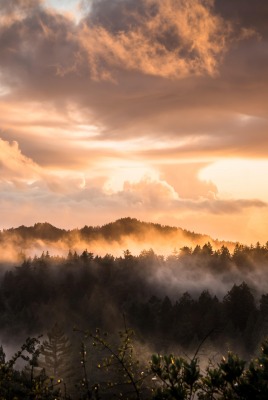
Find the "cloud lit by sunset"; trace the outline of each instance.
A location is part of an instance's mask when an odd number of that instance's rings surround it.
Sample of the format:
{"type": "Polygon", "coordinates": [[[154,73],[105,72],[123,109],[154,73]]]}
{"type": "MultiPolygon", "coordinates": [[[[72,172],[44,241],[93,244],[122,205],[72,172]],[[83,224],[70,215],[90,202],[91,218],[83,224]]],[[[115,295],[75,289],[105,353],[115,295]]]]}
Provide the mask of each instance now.
{"type": "Polygon", "coordinates": [[[267,242],[268,204],[268,155],[267,84],[268,62],[267,47],[268,33],[267,26],[268,4],[260,0],[117,0],[0,0],[0,204],[1,220],[0,229],[46,221],[60,227],[69,228],[103,224],[128,216],[208,234],[215,238],[250,243],[267,242]]]}

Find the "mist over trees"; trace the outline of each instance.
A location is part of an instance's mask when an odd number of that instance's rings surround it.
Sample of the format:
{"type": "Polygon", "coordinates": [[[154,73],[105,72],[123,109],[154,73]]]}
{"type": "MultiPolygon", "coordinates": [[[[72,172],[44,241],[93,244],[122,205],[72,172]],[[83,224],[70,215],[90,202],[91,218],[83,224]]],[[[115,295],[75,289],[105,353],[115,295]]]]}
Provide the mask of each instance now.
{"type": "Polygon", "coordinates": [[[152,234],[157,232],[163,235],[173,234],[179,232],[197,241],[197,240],[202,238],[209,239],[207,235],[198,234],[183,229],[155,223],[143,222],[133,218],[126,217],[104,225],[102,226],[90,226],[86,225],[80,229],[67,230],[58,228],[48,223],[37,223],[33,226],[27,227],[23,225],[16,228],[5,229],[1,232],[0,239],[3,241],[12,238],[19,241],[22,240],[30,240],[39,239],[51,242],[62,240],[69,240],[74,241],[73,234],[77,234],[80,239],[84,239],[93,240],[102,238],[107,240],[118,241],[124,237],[129,235],[133,235],[136,237],[144,237],[148,231],[152,234]]]}
{"type": "MultiPolygon", "coordinates": [[[[66,255],[69,249],[75,250],[80,253],[86,248],[94,249],[94,252],[102,256],[109,252],[115,255],[122,255],[122,249],[130,249],[136,256],[145,248],[152,248],[159,253],[170,254],[174,248],[179,248],[185,245],[190,246],[198,244],[203,245],[209,241],[218,248],[222,245],[227,243],[215,241],[208,236],[194,233],[180,228],[165,226],[159,224],[143,222],[133,218],[123,218],[114,222],[101,226],[94,227],[85,225],[83,228],[79,229],[66,230],[57,228],[48,223],[37,223],[33,226],[28,227],[24,226],[4,230],[0,232],[0,260],[12,262],[17,258],[18,249],[30,256],[49,250],[53,254],[57,254],[66,255]]],[[[234,245],[229,243],[231,247],[234,245]]]]}
{"type": "Polygon", "coordinates": [[[69,250],[68,257],[50,256],[49,252],[43,253],[40,257],[26,258],[18,265],[5,271],[0,280],[0,318],[1,334],[3,339],[28,335],[44,333],[58,321],[67,333],[75,326],[84,329],[94,329],[100,327],[112,331],[120,327],[123,314],[129,324],[145,342],[149,342],[152,349],[168,351],[172,347],[191,349],[211,330],[210,341],[212,347],[226,349],[232,344],[240,349],[242,354],[253,352],[264,336],[266,330],[268,317],[268,292],[263,292],[252,279],[253,273],[260,273],[262,268],[265,277],[265,266],[268,262],[268,247],[258,245],[249,247],[237,245],[232,255],[224,245],[220,250],[214,250],[209,242],[202,247],[197,245],[194,249],[185,247],[179,252],[166,257],[156,255],[152,249],[143,251],[136,257],[128,250],[124,251],[123,256],[119,258],[107,253],[103,258],[85,249],[81,254],[69,250]]]}
{"type": "MultiPolygon", "coordinates": [[[[118,398],[141,399],[195,399],[212,399],[216,398],[247,399],[243,387],[249,385],[257,386],[248,380],[253,368],[259,371],[260,367],[254,364],[248,371],[246,362],[255,356],[268,331],[268,245],[247,246],[237,243],[231,252],[226,245],[214,247],[209,241],[202,245],[184,246],[168,255],[158,255],[153,249],[143,250],[135,256],[129,249],[122,250],[120,257],[112,254],[99,255],[94,248],[87,248],[80,252],[72,248],[63,256],[51,255],[49,251],[44,251],[41,255],[29,256],[18,249],[20,260],[12,264],[2,263],[0,279],[0,335],[3,346],[0,352],[2,381],[3,398],[8,400],[9,381],[17,387],[24,388],[19,394],[20,398],[43,399],[110,399],[111,393],[118,398]],[[210,358],[216,359],[214,367],[208,367],[206,380],[202,379],[201,367],[210,358]],[[26,344],[9,361],[5,355],[5,348],[16,350],[22,342],[26,344]],[[232,349],[242,358],[231,356],[225,361],[220,363],[218,355],[225,354],[232,349]],[[234,368],[236,374],[231,385],[224,375],[226,369],[234,368]],[[148,365],[152,353],[163,354],[177,354],[164,358],[153,358],[148,365]],[[222,380],[216,389],[211,380],[214,375],[222,380]],[[193,381],[185,379],[186,370],[195,377],[193,381]],[[158,385],[153,387],[151,373],[157,379],[158,385]],[[235,382],[241,393],[233,390],[235,382]],[[119,366],[114,370],[114,359],[119,366]],[[25,362],[16,367],[18,360],[25,362]],[[149,381],[144,380],[148,373],[149,381]]],[[[111,242],[111,251],[114,236],[119,240],[122,230],[122,221],[117,225],[111,224],[102,229],[111,242]]],[[[42,238],[50,238],[51,225],[36,225],[33,230],[40,229],[42,238]]],[[[124,234],[129,234],[134,225],[131,219],[129,225],[123,222],[124,234]]],[[[55,235],[62,239],[62,231],[56,228],[55,235]]],[[[92,228],[86,227],[85,234],[92,235],[92,228]]],[[[25,237],[32,231],[25,228],[25,237]]]]}

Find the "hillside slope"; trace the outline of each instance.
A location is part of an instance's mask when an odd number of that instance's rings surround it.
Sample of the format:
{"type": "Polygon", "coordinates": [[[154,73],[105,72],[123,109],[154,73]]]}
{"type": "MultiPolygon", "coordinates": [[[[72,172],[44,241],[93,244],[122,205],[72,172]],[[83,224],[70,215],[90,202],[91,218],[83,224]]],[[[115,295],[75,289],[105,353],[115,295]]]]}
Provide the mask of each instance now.
{"type": "Polygon", "coordinates": [[[28,227],[24,226],[3,230],[0,234],[0,248],[3,259],[9,259],[19,252],[24,252],[28,255],[40,254],[43,251],[48,251],[54,254],[65,255],[69,249],[78,251],[82,251],[86,248],[93,253],[102,255],[109,253],[116,255],[122,254],[124,250],[128,249],[135,254],[139,254],[142,250],[151,248],[158,254],[166,255],[179,250],[184,246],[193,247],[210,242],[214,248],[220,248],[223,244],[232,249],[235,244],[214,240],[207,235],[194,233],[177,227],[166,226],[154,223],[143,222],[136,219],[127,217],[115,221],[102,226],[90,226],[86,225],[80,229],[67,230],[58,228],[48,223],[37,223],[33,226],[28,227]]]}

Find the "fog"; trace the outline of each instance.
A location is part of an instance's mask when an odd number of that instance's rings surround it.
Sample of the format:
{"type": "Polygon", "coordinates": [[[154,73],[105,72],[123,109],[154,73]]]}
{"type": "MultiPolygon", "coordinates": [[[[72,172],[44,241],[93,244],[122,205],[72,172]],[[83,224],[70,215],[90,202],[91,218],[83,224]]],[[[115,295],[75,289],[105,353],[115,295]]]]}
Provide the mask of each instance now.
{"type": "MultiPolygon", "coordinates": [[[[143,263],[145,267],[141,269],[132,264],[133,271],[129,270],[128,280],[135,273],[147,285],[148,295],[157,294],[163,296],[167,294],[175,299],[187,290],[193,295],[198,295],[204,290],[209,290],[220,298],[234,285],[245,281],[253,291],[255,296],[268,292],[268,269],[265,256],[266,247],[258,244],[260,248],[253,251],[253,247],[242,247],[234,243],[215,240],[206,235],[197,234],[177,228],[142,222],[129,218],[124,218],[98,228],[87,226],[81,229],[67,230],[60,229],[46,223],[36,224],[32,227],[21,226],[0,232],[0,250],[1,274],[13,266],[18,266],[24,260],[37,258],[46,255],[54,258],[55,265],[68,256],[69,251],[81,255],[84,250],[92,254],[92,257],[104,257],[108,255],[118,261],[126,258],[125,253],[130,253],[131,257],[143,263]],[[233,257],[236,252],[240,257],[233,257]]],[[[98,267],[91,265],[91,270],[98,274],[98,267]]]]}
{"type": "Polygon", "coordinates": [[[15,352],[28,336],[37,337],[42,333],[44,341],[56,322],[77,349],[82,338],[74,332],[74,327],[80,330],[94,332],[97,327],[110,333],[110,341],[117,343],[117,331],[124,329],[124,322],[136,332],[135,343],[138,358],[145,362],[153,352],[181,354],[191,358],[204,338],[209,334],[198,355],[205,363],[208,358],[219,359],[220,355],[233,348],[247,358],[253,355],[267,331],[268,312],[267,304],[268,288],[268,247],[258,243],[252,246],[215,241],[207,236],[185,231],[181,229],[145,223],[130,219],[125,219],[100,227],[88,227],[67,231],[45,224],[37,224],[33,227],[21,227],[3,231],[0,235],[1,261],[0,290],[0,336],[8,359],[15,352]]]}
{"type": "Polygon", "coordinates": [[[97,255],[102,256],[108,253],[117,256],[122,256],[124,250],[129,249],[133,255],[139,255],[142,250],[147,250],[152,248],[156,254],[167,256],[185,246],[194,247],[198,245],[202,246],[209,241],[215,249],[219,249],[222,245],[226,245],[231,251],[234,247],[235,243],[215,240],[204,234],[199,234],[178,228],[143,222],[130,218],[123,218],[112,223],[106,225],[94,227],[85,225],[86,226],[80,229],[66,230],[57,228],[47,223],[38,223],[30,227],[22,226],[5,230],[0,233],[0,260],[10,262],[18,260],[18,253],[23,252],[28,257],[32,257],[48,251],[51,255],[65,256],[68,250],[80,252],[87,249],[97,255]]]}

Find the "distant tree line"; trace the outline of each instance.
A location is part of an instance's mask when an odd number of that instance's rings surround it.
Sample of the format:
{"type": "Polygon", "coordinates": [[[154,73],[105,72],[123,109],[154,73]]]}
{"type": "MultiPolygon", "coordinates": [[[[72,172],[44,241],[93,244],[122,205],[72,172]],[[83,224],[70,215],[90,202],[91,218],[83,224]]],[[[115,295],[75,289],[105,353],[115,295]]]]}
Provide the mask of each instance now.
{"type": "Polygon", "coordinates": [[[197,240],[205,237],[205,235],[198,234],[183,229],[155,223],[143,222],[135,218],[126,217],[104,225],[102,226],[90,226],[86,225],[80,229],[67,230],[58,228],[46,222],[44,223],[37,223],[32,226],[26,226],[22,225],[15,228],[5,229],[0,232],[0,243],[12,239],[19,244],[29,240],[40,239],[49,242],[61,241],[66,242],[70,241],[71,244],[74,240],[74,235],[78,236],[80,240],[94,240],[101,239],[117,241],[126,236],[144,237],[149,231],[151,235],[158,233],[164,236],[170,234],[182,233],[193,240],[197,240]]]}
{"type": "Polygon", "coordinates": [[[268,265],[268,247],[258,245],[249,247],[237,245],[232,255],[224,245],[220,250],[213,250],[209,243],[202,247],[196,246],[193,250],[185,246],[180,253],[175,253],[166,258],[156,255],[153,250],[143,251],[137,256],[133,256],[127,249],[121,258],[107,254],[102,258],[85,249],[80,255],[71,250],[66,258],[51,256],[47,252],[38,257],[23,259],[21,264],[4,272],[0,280],[0,329],[2,337],[23,339],[25,335],[33,335],[45,332],[57,322],[69,333],[74,325],[83,329],[99,327],[110,331],[119,328],[123,314],[129,326],[133,327],[141,341],[150,342],[151,348],[160,351],[167,351],[175,345],[179,348],[190,350],[209,332],[211,332],[208,342],[212,348],[219,348],[223,351],[229,348],[239,348],[242,355],[251,354],[268,332],[268,293],[259,293],[241,278],[246,277],[248,271],[261,271],[264,275],[268,265]],[[202,290],[199,280],[203,275],[213,279],[214,286],[202,290]],[[216,296],[215,282],[230,288],[226,292],[216,296]],[[233,282],[241,277],[240,282],[234,284],[233,282]]]}

